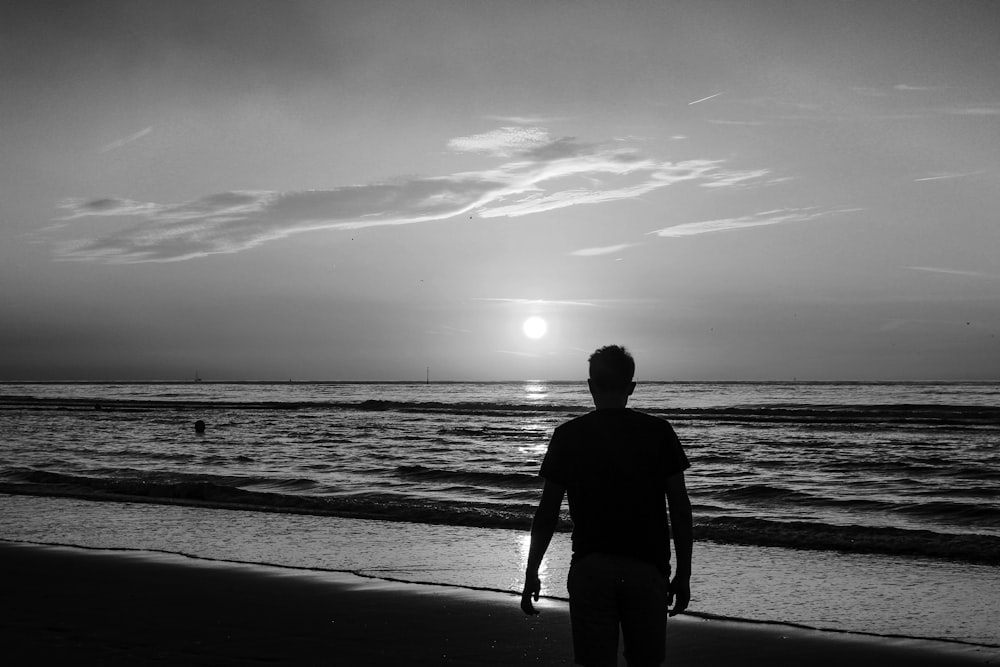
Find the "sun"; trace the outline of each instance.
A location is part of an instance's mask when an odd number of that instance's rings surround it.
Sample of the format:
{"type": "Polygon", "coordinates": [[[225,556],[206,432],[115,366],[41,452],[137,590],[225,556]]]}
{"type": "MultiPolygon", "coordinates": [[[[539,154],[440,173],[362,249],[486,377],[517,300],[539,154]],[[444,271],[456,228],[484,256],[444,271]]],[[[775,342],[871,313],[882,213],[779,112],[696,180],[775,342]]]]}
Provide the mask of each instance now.
{"type": "Polygon", "coordinates": [[[547,333],[547,323],[543,318],[536,316],[532,316],[525,320],[522,326],[522,330],[527,337],[533,339],[540,339],[547,333]]]}

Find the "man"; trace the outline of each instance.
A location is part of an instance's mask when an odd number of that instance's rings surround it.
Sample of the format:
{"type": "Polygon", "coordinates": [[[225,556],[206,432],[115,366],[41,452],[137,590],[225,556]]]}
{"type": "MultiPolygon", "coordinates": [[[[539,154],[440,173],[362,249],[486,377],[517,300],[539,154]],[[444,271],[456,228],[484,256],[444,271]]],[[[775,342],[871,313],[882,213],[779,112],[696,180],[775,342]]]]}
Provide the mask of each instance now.
{"type": "Polygon", "coordinates": [[[690,601],[690,581],[693,538],[691,507],[683,477],[689,463],[669,422],[625,407],[635,387],[633,358],[624,348],[614,345],[598,349],[589,359],[589,387],[596,410],[556,427],[539,473],[545,480],[542,496],[534,518],[521,607],[527,615],[537,614],[531,600],[538,601],[541,587],[537,572],[556,527],[564,494],[568,494],[569,509],[573,525],[573,555],[568,581],[575,662],[586,667],[604,667],[617,665],[619,628],[624,640],[624,654],[630,667],[653,667],[664,662],[667,617],[685,610],[690,601]],[[670,581],[671,531],[676,551],[676,572],[670,581]]]}

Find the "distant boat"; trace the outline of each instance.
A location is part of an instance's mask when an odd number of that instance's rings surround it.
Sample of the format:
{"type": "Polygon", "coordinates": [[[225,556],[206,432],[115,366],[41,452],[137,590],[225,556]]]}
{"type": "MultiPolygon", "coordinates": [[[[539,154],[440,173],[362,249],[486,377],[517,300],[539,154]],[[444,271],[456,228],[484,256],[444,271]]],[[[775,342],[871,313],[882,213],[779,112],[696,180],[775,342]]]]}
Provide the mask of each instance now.
{"type": "Polygon", "coordinates": [[[196,369],[195,375],[194,382],[202,382],[202,380],[199,375],[198,371],[196,369]]]}

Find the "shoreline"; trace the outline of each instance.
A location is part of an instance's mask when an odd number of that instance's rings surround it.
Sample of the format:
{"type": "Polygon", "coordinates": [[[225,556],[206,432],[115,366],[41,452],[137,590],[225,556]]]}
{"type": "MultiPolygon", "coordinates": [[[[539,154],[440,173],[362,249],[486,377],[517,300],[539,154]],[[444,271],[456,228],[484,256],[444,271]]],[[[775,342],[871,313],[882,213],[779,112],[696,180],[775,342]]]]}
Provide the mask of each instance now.
{"type": "MultiPolygon", "coordinates": [[[[820,530],[816,524],[800,521],[789,521],[779,525],[765,520],[742,520],[738,523],[721,519],[700,520],[695,526],[699,540],[733,545],[786,548],[824,552],[834,551],[853,554],[940,559],[973,565],[1000,566],[1000,537],[978,533],[941,533],[936,535],[923,529],[876,526],[839,526],[840,532],[820,530]]],[[[487,529],[530,530],[530,517],[508,519],[497,525],[476,525],[453,522],[427,515],[418,518],[375,507],[361,507],[343,503],[327,507],[313,506],[300,497],[287,498],[288,504],[261,504],[261,496],[277,497],[279,494],[267,493],[254,496],[255,492],[226,490],[219,492],[247,496],[243,501],[210,497],[203,491],[196,497],[160,495],[139,495],[135,492],[75,486],[62,481],[21,483],[0,482],[0,495],[71,499],[90,502],[128,503],[251,512],[408,523],[416,522],[444,526],[469,526],[487,529]]],[[[561,524],[557,532],[569,534],[569,524],[561,524]]],[[[190,493],[185,487],[177,492],[190,493]]]]}
{"type": "MultiPolygon", "coordinates": [[[[345,573],[204,559],[173,554],[43,545],[0,540],[0,563],[10,583],[0,620],[10,635],[8,655],[37,662],[98,660],[107,665],[164,663],[239,665],[273,661],[295,664],[466,665],[571,664],[568,607],[561,599],[543,598],[540,617],[524,617],[513,594],[443,585],[413,584],[345,573]]],[[[1000,664],[1000,649],[941,640],[865,636],[853,633],[687,615],[673,618],[668,625],[668,659],[673,665],[796,664],[807,659],[818,667],[851,661],[855,667],[901,664],[924,666],[1000,664]]]]}
{"type": "MultiPolygon", "coordinates": [[[[127,553],[183,554],[208,562],[257,564],[301,571],[354,573],[379,579],[509,594],[520,591],[527,546],[527,532],[425,524],[135,503],[106,502],[0,494],[0,540],[127,553]]],[[[842,633],[868,633],[877,638],[910,638],[1000,649],[1000,637],[991,621],[997,610],[998,572],[995,567],[956,564],[942,561],[841,554],[702,542],[699,547],[699,569],[691,585],[696,592],[690,612],[712,620],[733,620],[842,633]]],[[[564,600],[571,551],[568,535],[558,534],[546,562],[543,593],[564,600]]]]}
{"type": "MultiPolygon", "coordinates": [[[[494,588],[426,581],[415,581],[389,576],[371,574],[358,570],[311,567],[215,558],[182,552],[147,548],[82,546],[75,544],[6,539],[0,536],[0,552],[7,546],[37,547],[43,549],[58,549],[114,557],[151,559],[162,558],[167,560],[180,559],[179,565],[212,565],[257,568],[307,576],[352,579],[359,581],[347,582],[362,585],[369,582],[378,585],[415,586],[454,592],[459,595],[466,593],[506,596],[516,601],[518,596],[511,591],[494,588]]],[[[798,622],[747,618],[687,610],[681,616],[698,620],[719,622],[740,626],[757,626],[794,631],[806,631],[862,639],[923,642],[928,644],[973,649],[1000,650],[1000,645],[943,637],[918,636],[895,633],[880,633],[816,626],[798,622]]],[[[542,594],[539,599],[556,604],[568,605],[568,597],[542,594]]]]}

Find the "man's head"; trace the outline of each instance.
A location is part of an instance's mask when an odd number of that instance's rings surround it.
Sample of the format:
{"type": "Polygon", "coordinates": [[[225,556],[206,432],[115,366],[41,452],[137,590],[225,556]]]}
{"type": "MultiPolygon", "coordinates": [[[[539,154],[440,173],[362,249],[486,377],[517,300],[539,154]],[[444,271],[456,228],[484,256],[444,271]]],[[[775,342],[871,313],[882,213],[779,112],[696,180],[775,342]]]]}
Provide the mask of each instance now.
{"type": "Polygon", "coordinates": [[[634,360],[629,352],[619,345],[610,345],[599,348],[589,357],[589,377],[588,384],[595,401],[604,403],[620,401],[623,407],[636,386],[633,380],[635,366],[634,360]]]}

